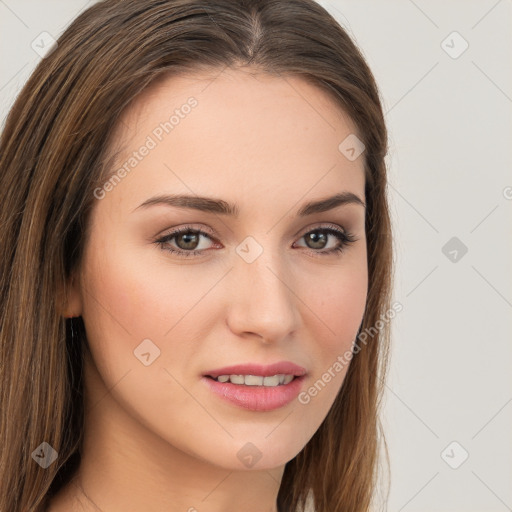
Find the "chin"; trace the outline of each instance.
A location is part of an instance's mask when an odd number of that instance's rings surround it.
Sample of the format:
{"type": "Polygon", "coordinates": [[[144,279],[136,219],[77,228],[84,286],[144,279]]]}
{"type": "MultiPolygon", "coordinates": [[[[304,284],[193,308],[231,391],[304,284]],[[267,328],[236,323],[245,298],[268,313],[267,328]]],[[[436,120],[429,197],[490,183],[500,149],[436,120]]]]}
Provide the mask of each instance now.
{"type": "MultiPolygon", "coordinates": [[[[292,444],[289,438],[285,441],[282,436],[276,436],[274,440],[270,440],[271,434],[268,439],[261,439],[261,435],[250,438],[245,441],[232,441],[230,448],[226,448],[222,453],[217,452],[214,457],[210,459],[212,463],[227,470],[235,471],[246,470],[250,471],[269,470],[283,467],[287,463],[291,460],[301,451],[304,446],[298,439],[292,444]]],[[[264,435],[268,435],[267,431],[264,435]]]]}

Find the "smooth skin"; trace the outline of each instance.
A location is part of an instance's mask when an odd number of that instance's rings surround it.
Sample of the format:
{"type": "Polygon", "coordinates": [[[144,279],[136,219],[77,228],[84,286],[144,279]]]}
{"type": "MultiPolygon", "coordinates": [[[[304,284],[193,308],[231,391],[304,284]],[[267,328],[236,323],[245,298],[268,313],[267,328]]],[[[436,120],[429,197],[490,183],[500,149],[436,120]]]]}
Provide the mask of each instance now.
{"type": "Polygon", "coordinates": [[[116,148],[122,148],[115,165],[120,168],[160,125],[193,96],[198,104],[118,183],[95,203],[84,259],[62,310],[65,316],[83,316],[91,355],[85,362],[86,414],[82,462],[75,479],[61,490],[51,504],[49,511],[149,512],[274,512],[285,464],[301,451],[325,419],[344,380],[347,364],[305,405],[296,400],[274,411],[254,412],[232,405],[211,392],[201,378],[208,370],[239,363],[269,364],[287,359],[307,369],[302,391],[312,387],[345,351],[351,350],[365,311],[368,281],[364,205],[353,203],[304,217],[296,216],[303,204],[345,191],[354,193],[365,203],[364,154],[351,162],[337,148],[346,137],[357,132],[352,120],[322,91],[297,77],[270,76],[247,67],[169,77],[148,88],[126,111],[115,135],[116,148]],[[239,218],[162,204],[138,208],[146,200],[161,193],[211,197],[237,204],[239,218]],[[328,233],[322,245],[319,229],[330,226],[351,233],[357,240],[345,246],[341,253],[321,254],[342,242],[328,233]],[[147,367],[133,353],[145,338],[159,348],[161,354],[147,367]],[[182,233],[162,246],[154,242],[177,228],[188,226],[206,232],[195,240],[182,233]],[[249,264],[236,249],[250,236],[263,252],[249,264]],[[247,467],[236,454],[249,442],[262,454],[255,466],[247,467]],[[199,250],[202,254],[186,257],[168,252],[168,248],[185,251],[199,250]]]}

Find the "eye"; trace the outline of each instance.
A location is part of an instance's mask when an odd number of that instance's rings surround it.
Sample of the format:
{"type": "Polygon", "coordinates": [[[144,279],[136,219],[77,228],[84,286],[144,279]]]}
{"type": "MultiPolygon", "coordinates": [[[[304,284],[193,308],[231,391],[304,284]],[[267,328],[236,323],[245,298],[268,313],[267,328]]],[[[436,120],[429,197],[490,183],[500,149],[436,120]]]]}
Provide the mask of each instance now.
{"type": "Polygon", "coordinates": [[[204,250],[204,246],[201,250],[196,249],[200,243],[202,237],[211,239],[209,234],[201,230],[193,229],[191,227],[185,226],[185,227],[177,229],[155,241],[160,247],[162,249],[178,255],[188,257],[201,254],[204,250]],[[176,239],[177,249],[170,246],[170,241],[176,239]]]}
{"type": "Polygon", "coordinates": [[[329,255],[335,253],[341,253],[352,243],[358,240],[355,236],[347,231],[342,230],[333,225],[329,225],[313,229],[304,234],[301,238],[304,238],[309,245],[307,249],[313,249],[313,253],[316,255],[329,255]],[[333,237],[339,243],[333,247],[326,249],[324,248],[328,245],[329,237],[333,237]],[[316,249],[323,249],[325,250],[320,251],[316,249]]]}
{"type": "MultiPolygon", "coordinates": [[[[333,225],[319,227],[309,231],[302,236],[309,245],[305,247],[312,253],[316,255],[326,255],[341,252],[350,244],[358,240],[354,235],[333,225]],[[329,237],[338,242],[336,246],[325,249],[329,244],[329,237]]],[[[200,255],[206,251],[204,247],[197,249],[201,244],[201,238],[212,239],[211,235],[201,230],[192,228],[189,225],[175,230],[159,239],[154,242],[163,250],[185,257],[200,255]],[[174,240],[173,244],[170,243],[174,240]]]]}

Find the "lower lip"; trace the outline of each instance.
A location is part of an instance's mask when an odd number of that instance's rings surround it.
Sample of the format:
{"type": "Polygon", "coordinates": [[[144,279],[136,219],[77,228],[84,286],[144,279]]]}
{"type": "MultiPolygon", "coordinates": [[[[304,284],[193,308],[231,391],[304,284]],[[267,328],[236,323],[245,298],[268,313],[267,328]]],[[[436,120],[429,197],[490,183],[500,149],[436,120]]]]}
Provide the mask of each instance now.
{"type": "Polygon", "coordinates": [[[271,411],[283,407],[293,401],[299,394],[305,376],[295,378],[290,383],[273,387],[238,385],[230,382],[222,383],[215,380],[209,377],[203,377],[202,380],[208,385],[211,390],[222,398],[240,407],[253,411],[271,411]]]}

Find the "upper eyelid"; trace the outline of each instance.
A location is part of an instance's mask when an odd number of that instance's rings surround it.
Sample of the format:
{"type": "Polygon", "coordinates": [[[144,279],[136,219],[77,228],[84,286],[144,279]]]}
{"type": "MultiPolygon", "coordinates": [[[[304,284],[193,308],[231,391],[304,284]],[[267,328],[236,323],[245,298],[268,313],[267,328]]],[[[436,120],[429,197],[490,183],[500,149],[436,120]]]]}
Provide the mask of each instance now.
{"type": "MultiPolygon", "coordinates": [[[[161,238],[178,234],[181,232],[185,232],[190,231],[199,232],[199,234],[205,234],[209,236],[214,239],[218,238],[215,232],[210,228],[204,226],[198,227],[191,225],[185,225],[178,227],[174,228],[158,236],[161,238]]],[[[348,230],[344,227],[334,223],[330,222],[325,222],[319,225],[307,228],[304,228],[304,230],[299,230],[295,236],[302,232],[301,236],[315,230],[326,229],[333,229],[345,234],[348,230]]]]}

